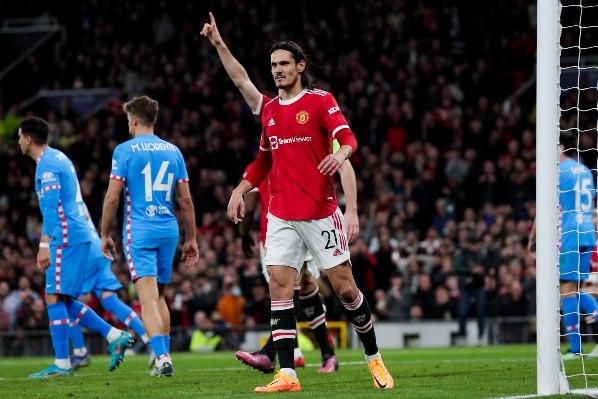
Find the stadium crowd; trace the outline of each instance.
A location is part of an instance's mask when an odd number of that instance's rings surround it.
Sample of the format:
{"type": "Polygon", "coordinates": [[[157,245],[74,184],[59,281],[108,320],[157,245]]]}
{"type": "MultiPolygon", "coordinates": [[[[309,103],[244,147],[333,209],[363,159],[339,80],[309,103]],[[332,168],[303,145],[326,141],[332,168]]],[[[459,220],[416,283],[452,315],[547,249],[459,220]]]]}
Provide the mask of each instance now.
{"type": "MultiPolygon", "coordinates": [[[[211,10],[219,20],[219,30],[258,86],[276,92],[269,75],[269,46],[277,40],[295,40],[303,44],[314,63],[319,88],[333,91],[361,146],[351,160],[356,169],[361,235],[351,246],[354,276],[378,320],[456,319],[462,280],[471,265],[463,256],[473,256],[484,269],[485,310],[486,316],[526,316],[535,313],[535,259],[525,250],[535,211],[535,131],[533,90],[521,89],[532,76],[535,60],[535,6],[523,1],[484,2],[381,0],[354,2],[305,0],[296,2],[213,1],[180,3],[129,1],[83,1],[75,10],[48,9],[66,28],[66,40],[56,44],[49,58],[29,57],[13,84],[27,90],[115,87],[118,93],[101,111],[79,114],[65,101],[56,110],[42,107],[20,110],[6,95],[0,111],[1,119],[37,114],[52,123],[51,145],[61,148],[76,163],[84,199],[97,225],[110,171],[110,158],[115,146],[129,137],[121,103],[142,93],[158,100],[161,107],[155,134],[179,146],[185,157],[196,207],[200,259],[196,267],[175,266],[167,296],[174,326],[192,327],[198,319],[204,327],[242,332],[245,327],[269,322],[269,301],[258,258],[245,259],[238,233],[225,214],[230,193],[257,149],[260,126],[226,75],[208,41],[198,33],[211,10]]],[[[9,135],[1,138],[0,164],[0,330],[45,328],[43,305],[43,276],[34,267],[41,222],[32,180],[35,164],[23,157],[9,135]]],[[[123,256],[113,264],[118,277],[127,288],[119,296],[139,309],[123,256]]],[[[323,277],[321,290],[326,299],[329,320],[341,319],[345,313],[323,277]]],[[[89,302],[99,310],[99,301],[89,302]]]]}

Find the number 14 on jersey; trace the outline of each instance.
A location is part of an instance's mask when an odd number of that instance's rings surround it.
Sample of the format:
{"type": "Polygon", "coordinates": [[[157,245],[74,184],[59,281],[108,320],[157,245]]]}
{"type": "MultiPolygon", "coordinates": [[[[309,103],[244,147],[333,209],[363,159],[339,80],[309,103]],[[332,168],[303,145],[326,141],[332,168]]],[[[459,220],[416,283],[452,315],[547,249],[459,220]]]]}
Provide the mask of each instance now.
{"type": "Polygon", "coordinates": [[[144,176],[145,198],[147,202],[151,202],[153,199],[153,194],[155,190],[157,192],[162,191],[166,192],[165,197],[165,201],[171,201],[172,186],[174,178],[174,173],[170,173],[166,174],[170,161],[163,161],[157,174],[154,180],[152,182],[151,162],[148,162],[141,172],[144,176]],[[166,176],[166,184],[164,182],[166,176]]]}

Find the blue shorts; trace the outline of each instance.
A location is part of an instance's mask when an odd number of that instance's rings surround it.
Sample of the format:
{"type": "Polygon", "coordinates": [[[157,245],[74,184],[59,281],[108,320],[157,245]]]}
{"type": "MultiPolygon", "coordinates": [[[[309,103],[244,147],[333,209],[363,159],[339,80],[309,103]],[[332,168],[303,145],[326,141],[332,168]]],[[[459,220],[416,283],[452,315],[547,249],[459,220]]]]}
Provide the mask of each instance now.
{"type": "Polygon", "coordinates": [[[124,242],[125,253],[132,281],[135,281],[141,277],[152,276],[157,277],[157,282],[163,284],[169,284],[171,281],[172,266],[175,253],[178,243],[178,237],[167,238],[140,240],[131,243],[124,242]]]}
{"type": "Polygon", "coordinates": [[[101,250],[100,244],[92,241],[88,262],[86,266],[85,275],[82,290],[82,294],[86,294],[92,292],[101,300],[101,296],[104,291],[116,291],[121,290],[122,286],[111,269],[112,262],[103,256],[101,250]]]}
{"type": "Polygon", "coordinates": [[[560,271],[560,281],[584,281],[589,278],[591,254],[592,247],[580,247],[579,252],[575,251],[568,252],[561,254],[559,259],[560,263],[559,269],[560,271]]]}
{"type": "Polygon", "coordinates": [[[68,246],[50,245],[50,258],[51,264],[46,271],[46,283],[45,290],[46,294],[57,294],[66,295],[76,299],[82,293],[83,283],[85,273],[85,267],[89,256],[90,242],[68,246]]]}

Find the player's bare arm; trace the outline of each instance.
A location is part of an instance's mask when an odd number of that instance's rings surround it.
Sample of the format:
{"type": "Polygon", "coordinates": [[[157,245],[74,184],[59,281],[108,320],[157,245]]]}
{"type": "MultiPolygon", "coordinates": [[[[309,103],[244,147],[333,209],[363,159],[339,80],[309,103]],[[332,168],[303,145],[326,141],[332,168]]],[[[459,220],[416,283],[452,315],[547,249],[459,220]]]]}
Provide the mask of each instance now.
{"type": "Polygon", "coordinates": [[[51,239],[49,232],[52,232],[52,227],[56,222],[56,217],[59,213],[59,192],[56,190],[50,190],[45,198],[45,204],[42,208],[42,218],[43,222],[42,231],[39,248],[37,256],[37,267],[42,271],[47,269],[51,264],[51,256],[49,248],[50,239],[51,239]]]}
{"type": "Polygon", "coordinates": [[[346,201],[345,213],[344,214],[348,242],[352,242],[359,236],[359,221],[357,209],[357,189],[355,172],[349,160],[345,160],[339,170],[339,174],[341,179],[341,183],[346,201]]]}
{"type": "Polygon", "coordinates": [[[250,79],[245,69],[241,64],[232,54],[224,42],[218,30],[215,19],[212,12],[209,12],[210,23],[205,23],[200,34],[208,38],[217,51],[220,59],[227,73],[241,93],[246,102],[253,112],[258,112],[258,105],[261,99],[262,95],[250,79]]]}
{"type": "Polygon", "coordinates": [[[233,191],[227,207],[227,216],[233,223],[237,224],[242,221],[245,215],[245,211],[244,194],[251,190],[254,186],[247,180],[242,180],[239,184],[233,191]]]}
{"type": "Polygon", "coordinates": [[[103,256],[112,261],[114,261],[113,255],[116,251],[114,242],[110,235],[110,229],[116,214],[120,199],[120,193],[122,192],[123,182],[115,179],[110,179],[109,185],[104,199],[101,226],[101,248],[103,256]]]}
{"type": "Polygon", "coordinates": [[[195,215],[193,201],[191,196],[188,182],[184,181],[177,184],[175,188],[181,212],[182,217],[186,232],[186,239],[182,249],[181,261],[188,267],[196,264],[198,259],[199,253],[196,236],[195,215]]]}
{"type": "Polygon", "coordinates": [[[39,270],[45,271],[51,264],[49,245],[50,239],[50,235],[42,235],[40,238],[40,244],[36,260],[36,264],[39,270]]]}
{"type": "Polygon", "coordinates": [[[244,253],[247,258],[251,258],[253,255],[253,247],[255,246],[255,242],[251,236],[250,233],[254,218],[254,214],[259,200],[259,193],[255,189],[245,194],[245,214],[239,225],[239,233],[242,238],[242,248],[244,253]]]}

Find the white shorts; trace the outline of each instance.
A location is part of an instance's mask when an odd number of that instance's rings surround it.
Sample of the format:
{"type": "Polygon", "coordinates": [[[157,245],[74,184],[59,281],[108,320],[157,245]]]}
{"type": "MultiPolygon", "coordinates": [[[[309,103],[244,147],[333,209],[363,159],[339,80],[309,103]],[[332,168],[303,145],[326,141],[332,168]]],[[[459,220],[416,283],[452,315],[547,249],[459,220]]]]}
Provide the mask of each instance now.
{"type": "Polygon", "coordinates": [[[263,261],[264,265],[283,265],[293,267],[299,272],[309,252],[314,258],[310,263],[316,264],[311,268],[324,270],[332,268],[350,259],[350,254],[342,212],[338,207],[333,214],[323,219],[299,221],[286,221],[268,213],[268,223],[263,261]]]}
{"type": "MultiPolygon", "coordinates": [[[[322,268],[321,266],[316,264],[313,260],[313,256],[308,252],[307,253],[304,262],[306,266],[304,273],[312,276],[317,280],[320,276],[320,271],[322,268]]],[[[265,278],[266,282],[269,283],[269,275],[267,271],[266,265],[263,260],[265,251],[264,250],[264,245],[260,240],[260,256],[262,268],[262,273],[265,278]]],[[[300,274],[298,274],[297,279],[298,280],[300,279],[300,274]]],[[[295,284],[299,286],[299,281],[295,284]]]]}

